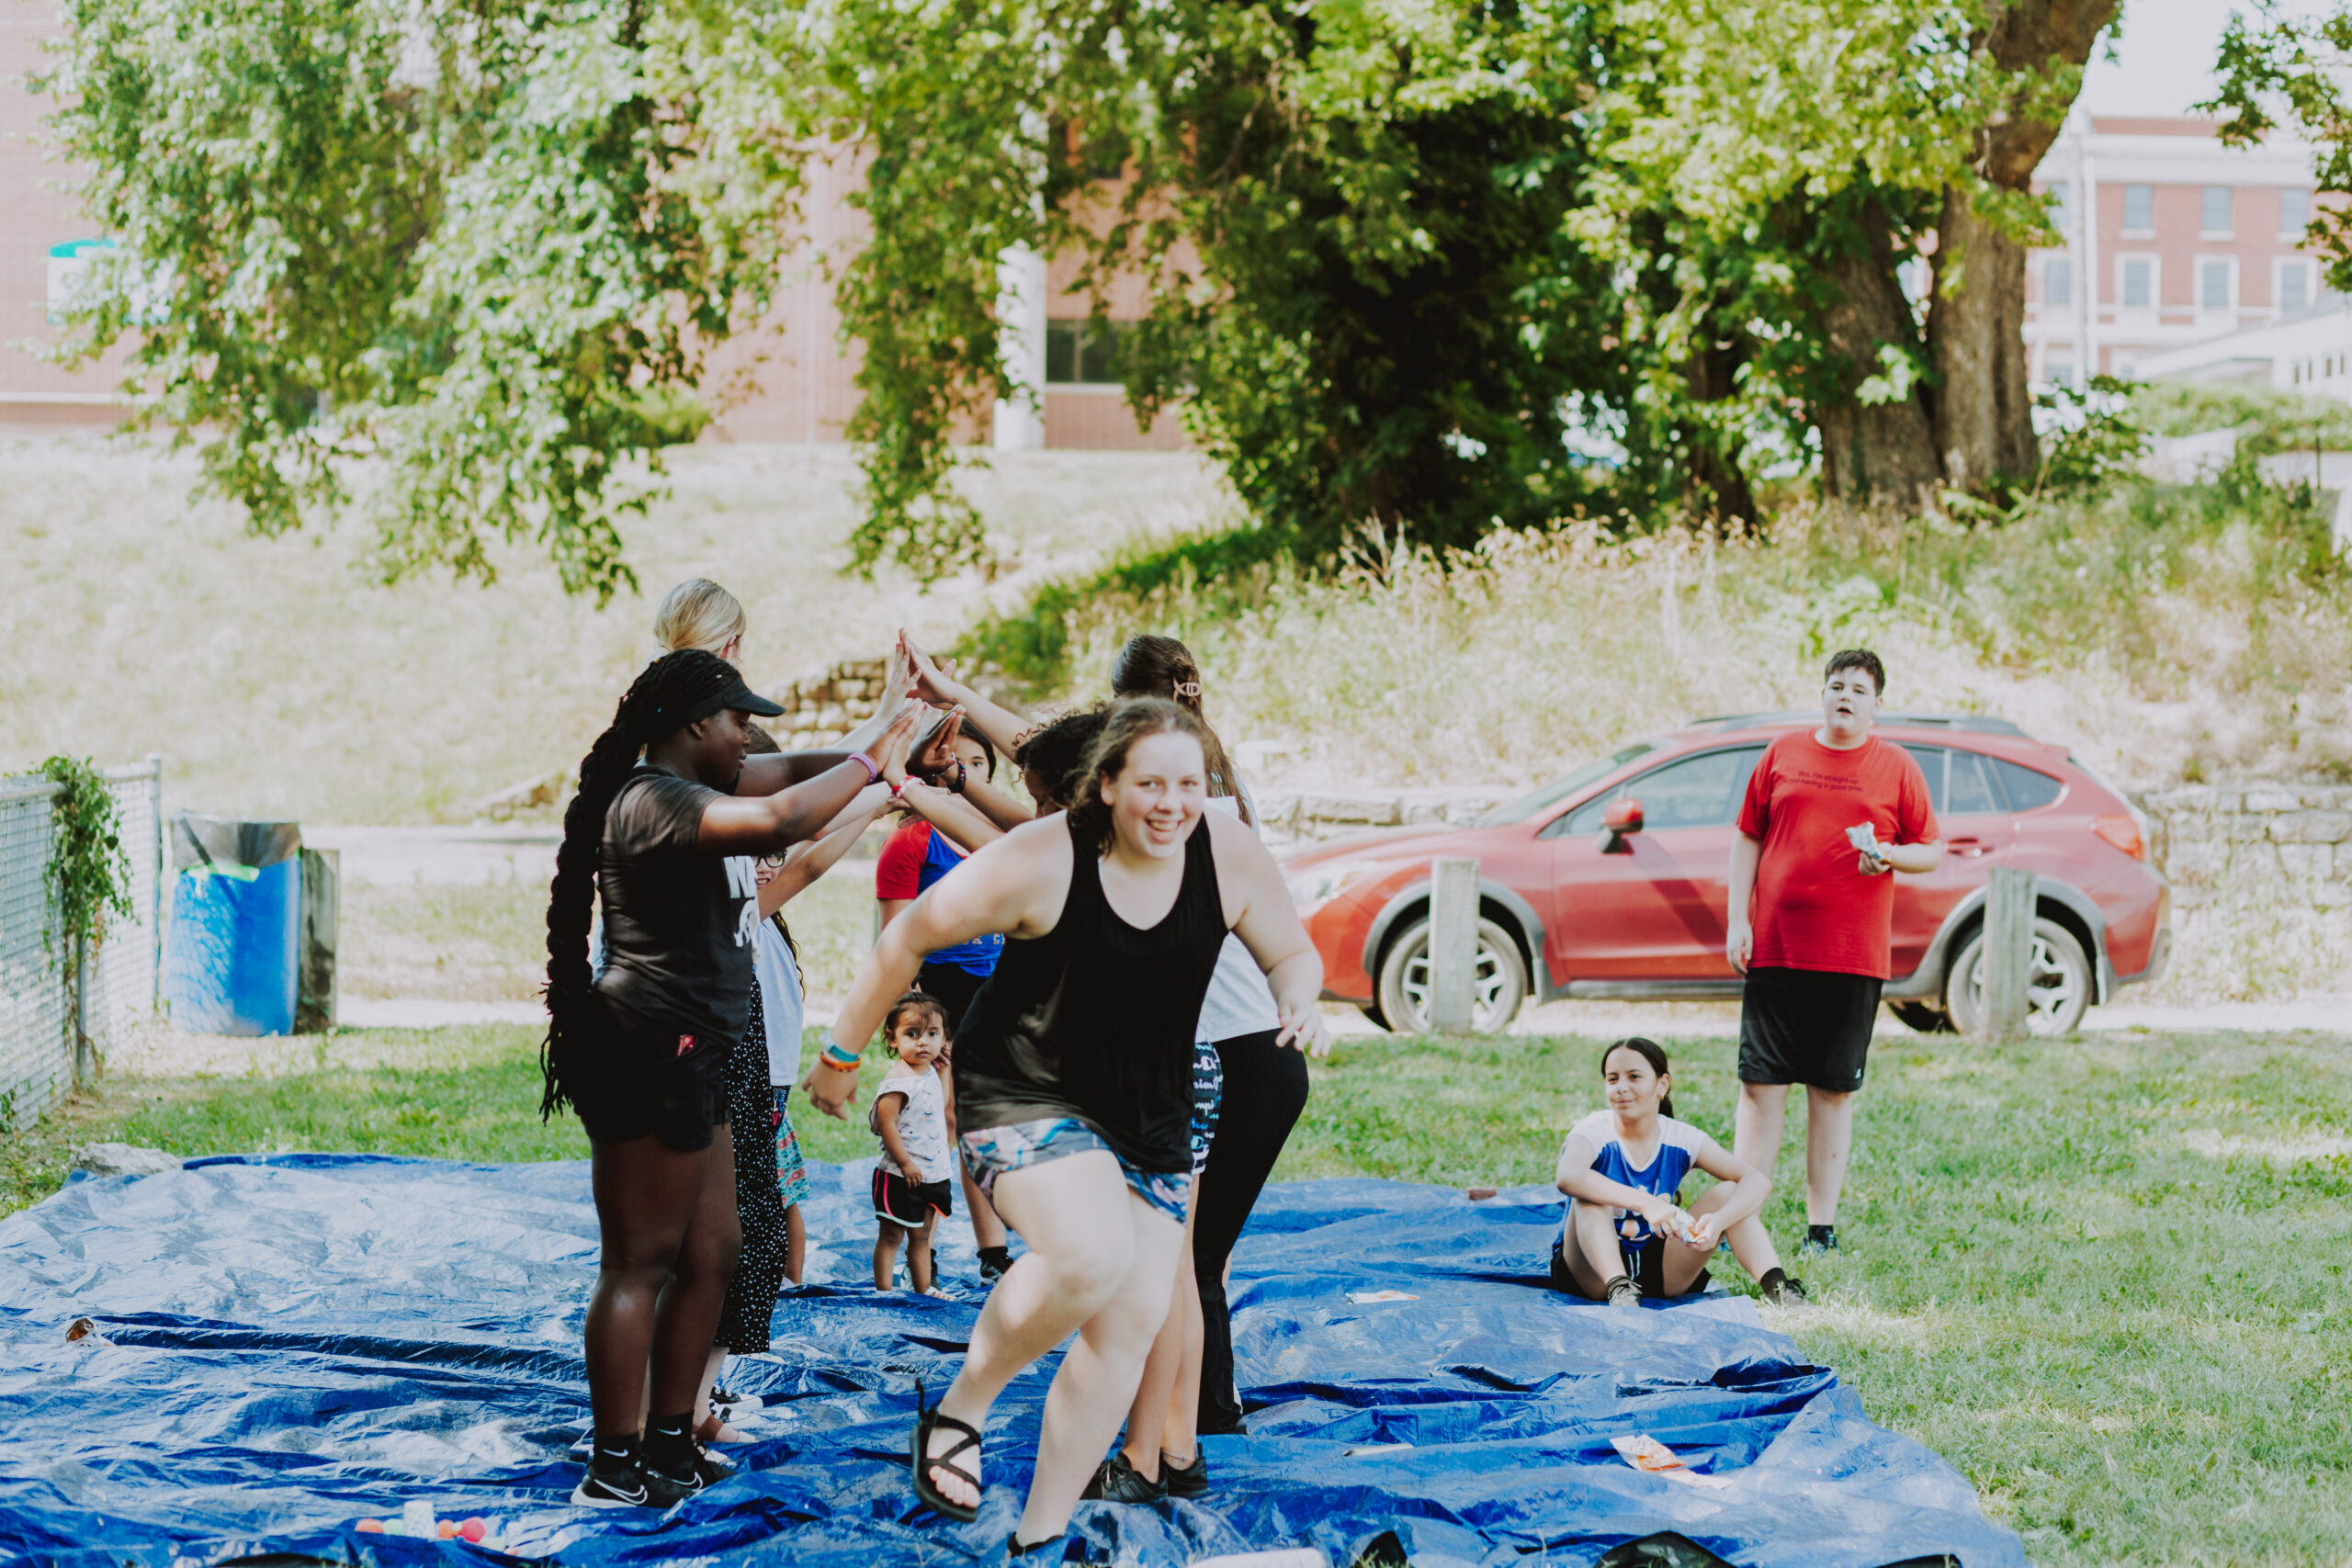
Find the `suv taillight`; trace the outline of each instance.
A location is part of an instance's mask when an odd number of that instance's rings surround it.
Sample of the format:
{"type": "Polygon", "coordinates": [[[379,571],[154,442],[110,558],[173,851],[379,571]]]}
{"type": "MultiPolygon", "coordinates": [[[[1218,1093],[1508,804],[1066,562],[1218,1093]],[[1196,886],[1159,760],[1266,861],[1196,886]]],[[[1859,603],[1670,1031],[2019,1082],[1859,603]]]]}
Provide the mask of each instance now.
{"type": "Polygon", "coordinates": [[[2098,835],[2132,858],[2143,861],[2146,860],[2146,846],[2137,823],[2132,816],[2120,814],[2112,814],[2095,817],[2092,826],[2098,835]]]}

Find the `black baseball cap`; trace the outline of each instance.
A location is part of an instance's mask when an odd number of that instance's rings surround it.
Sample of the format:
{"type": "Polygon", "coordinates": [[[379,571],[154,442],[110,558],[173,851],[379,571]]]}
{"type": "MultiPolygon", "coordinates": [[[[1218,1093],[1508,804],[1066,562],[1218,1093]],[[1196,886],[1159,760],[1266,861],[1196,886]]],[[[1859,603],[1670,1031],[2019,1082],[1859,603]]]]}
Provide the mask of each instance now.
{"type": "Polygon", "coordinates": [[[690,724],[720,710],[738,710],[760,716],[777,716],[786,711],[781,705],[752,692],[738,671],[725,687],[693,705],[685,716],[678,721],[680,725],[690,724]]]}

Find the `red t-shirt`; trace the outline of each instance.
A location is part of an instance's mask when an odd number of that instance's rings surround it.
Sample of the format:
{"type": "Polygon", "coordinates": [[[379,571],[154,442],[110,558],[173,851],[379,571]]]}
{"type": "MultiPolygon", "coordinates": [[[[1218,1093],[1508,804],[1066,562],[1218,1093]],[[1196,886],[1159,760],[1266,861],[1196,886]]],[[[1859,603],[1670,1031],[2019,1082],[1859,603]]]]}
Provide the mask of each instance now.
{"type": "Polygon", "coordinates": [[[1844,751],[1822,745],[1810,731],[1786,733],[1770,746],[1750,776],[1737,827],[1762,845],[1752,910],[1753,965],[1889,977],[1894,874],[1865,876],[1846,829],[1868,820],[1882,844],[1931,843],[1939,837],[1926,781],[1917,762],[1903,747],[1872,737],[1859,748],[1844,751]]]}
{"type": "Polygon", "coordinates": [[[918,818],[901,825],[886,841],[876,859],[876,889],[877,900],[914,900],[925,889],[922,875],[930,848],[932,823],[918,818]]]}

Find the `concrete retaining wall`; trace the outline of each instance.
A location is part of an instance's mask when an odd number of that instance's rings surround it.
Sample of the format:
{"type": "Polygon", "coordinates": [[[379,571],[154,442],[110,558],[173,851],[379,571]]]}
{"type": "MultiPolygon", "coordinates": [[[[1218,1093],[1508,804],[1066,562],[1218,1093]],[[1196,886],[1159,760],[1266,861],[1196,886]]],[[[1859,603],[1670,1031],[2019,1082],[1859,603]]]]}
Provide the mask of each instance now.
{"type": "Polygon", "coordinates": [[[2152,858],[2188,901],[2231,886],[2274,886],[2286,900],[2324,908],[2352,906],[2352,787],[2289,784],[2182,786],[2127,792],[2152,820],[2152,858]]]}

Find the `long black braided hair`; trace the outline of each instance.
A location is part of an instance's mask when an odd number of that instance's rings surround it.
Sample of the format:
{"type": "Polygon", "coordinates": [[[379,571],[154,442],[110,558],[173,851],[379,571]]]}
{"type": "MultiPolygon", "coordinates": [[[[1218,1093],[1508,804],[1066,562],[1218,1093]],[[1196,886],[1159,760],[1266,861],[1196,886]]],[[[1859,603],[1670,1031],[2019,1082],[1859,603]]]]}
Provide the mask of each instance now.
{"type": "Polygon", "coordinates": [[[550,1021],[540,1056],[545,1084],[541,1110],[544,1122],[569,1100],[562,1082],[571,1045],[584,1037],[594,976],[589,959],[588,939],[605,818],[645,746],[717,711],[718,697],[740,678],[735,668],[710,651],[684,649],[658,658],[642,671],[618,704],[613,722],[581,761],[577,792],[567,808],[547,919],[548,964],[546,993],[550,1021]]]}

